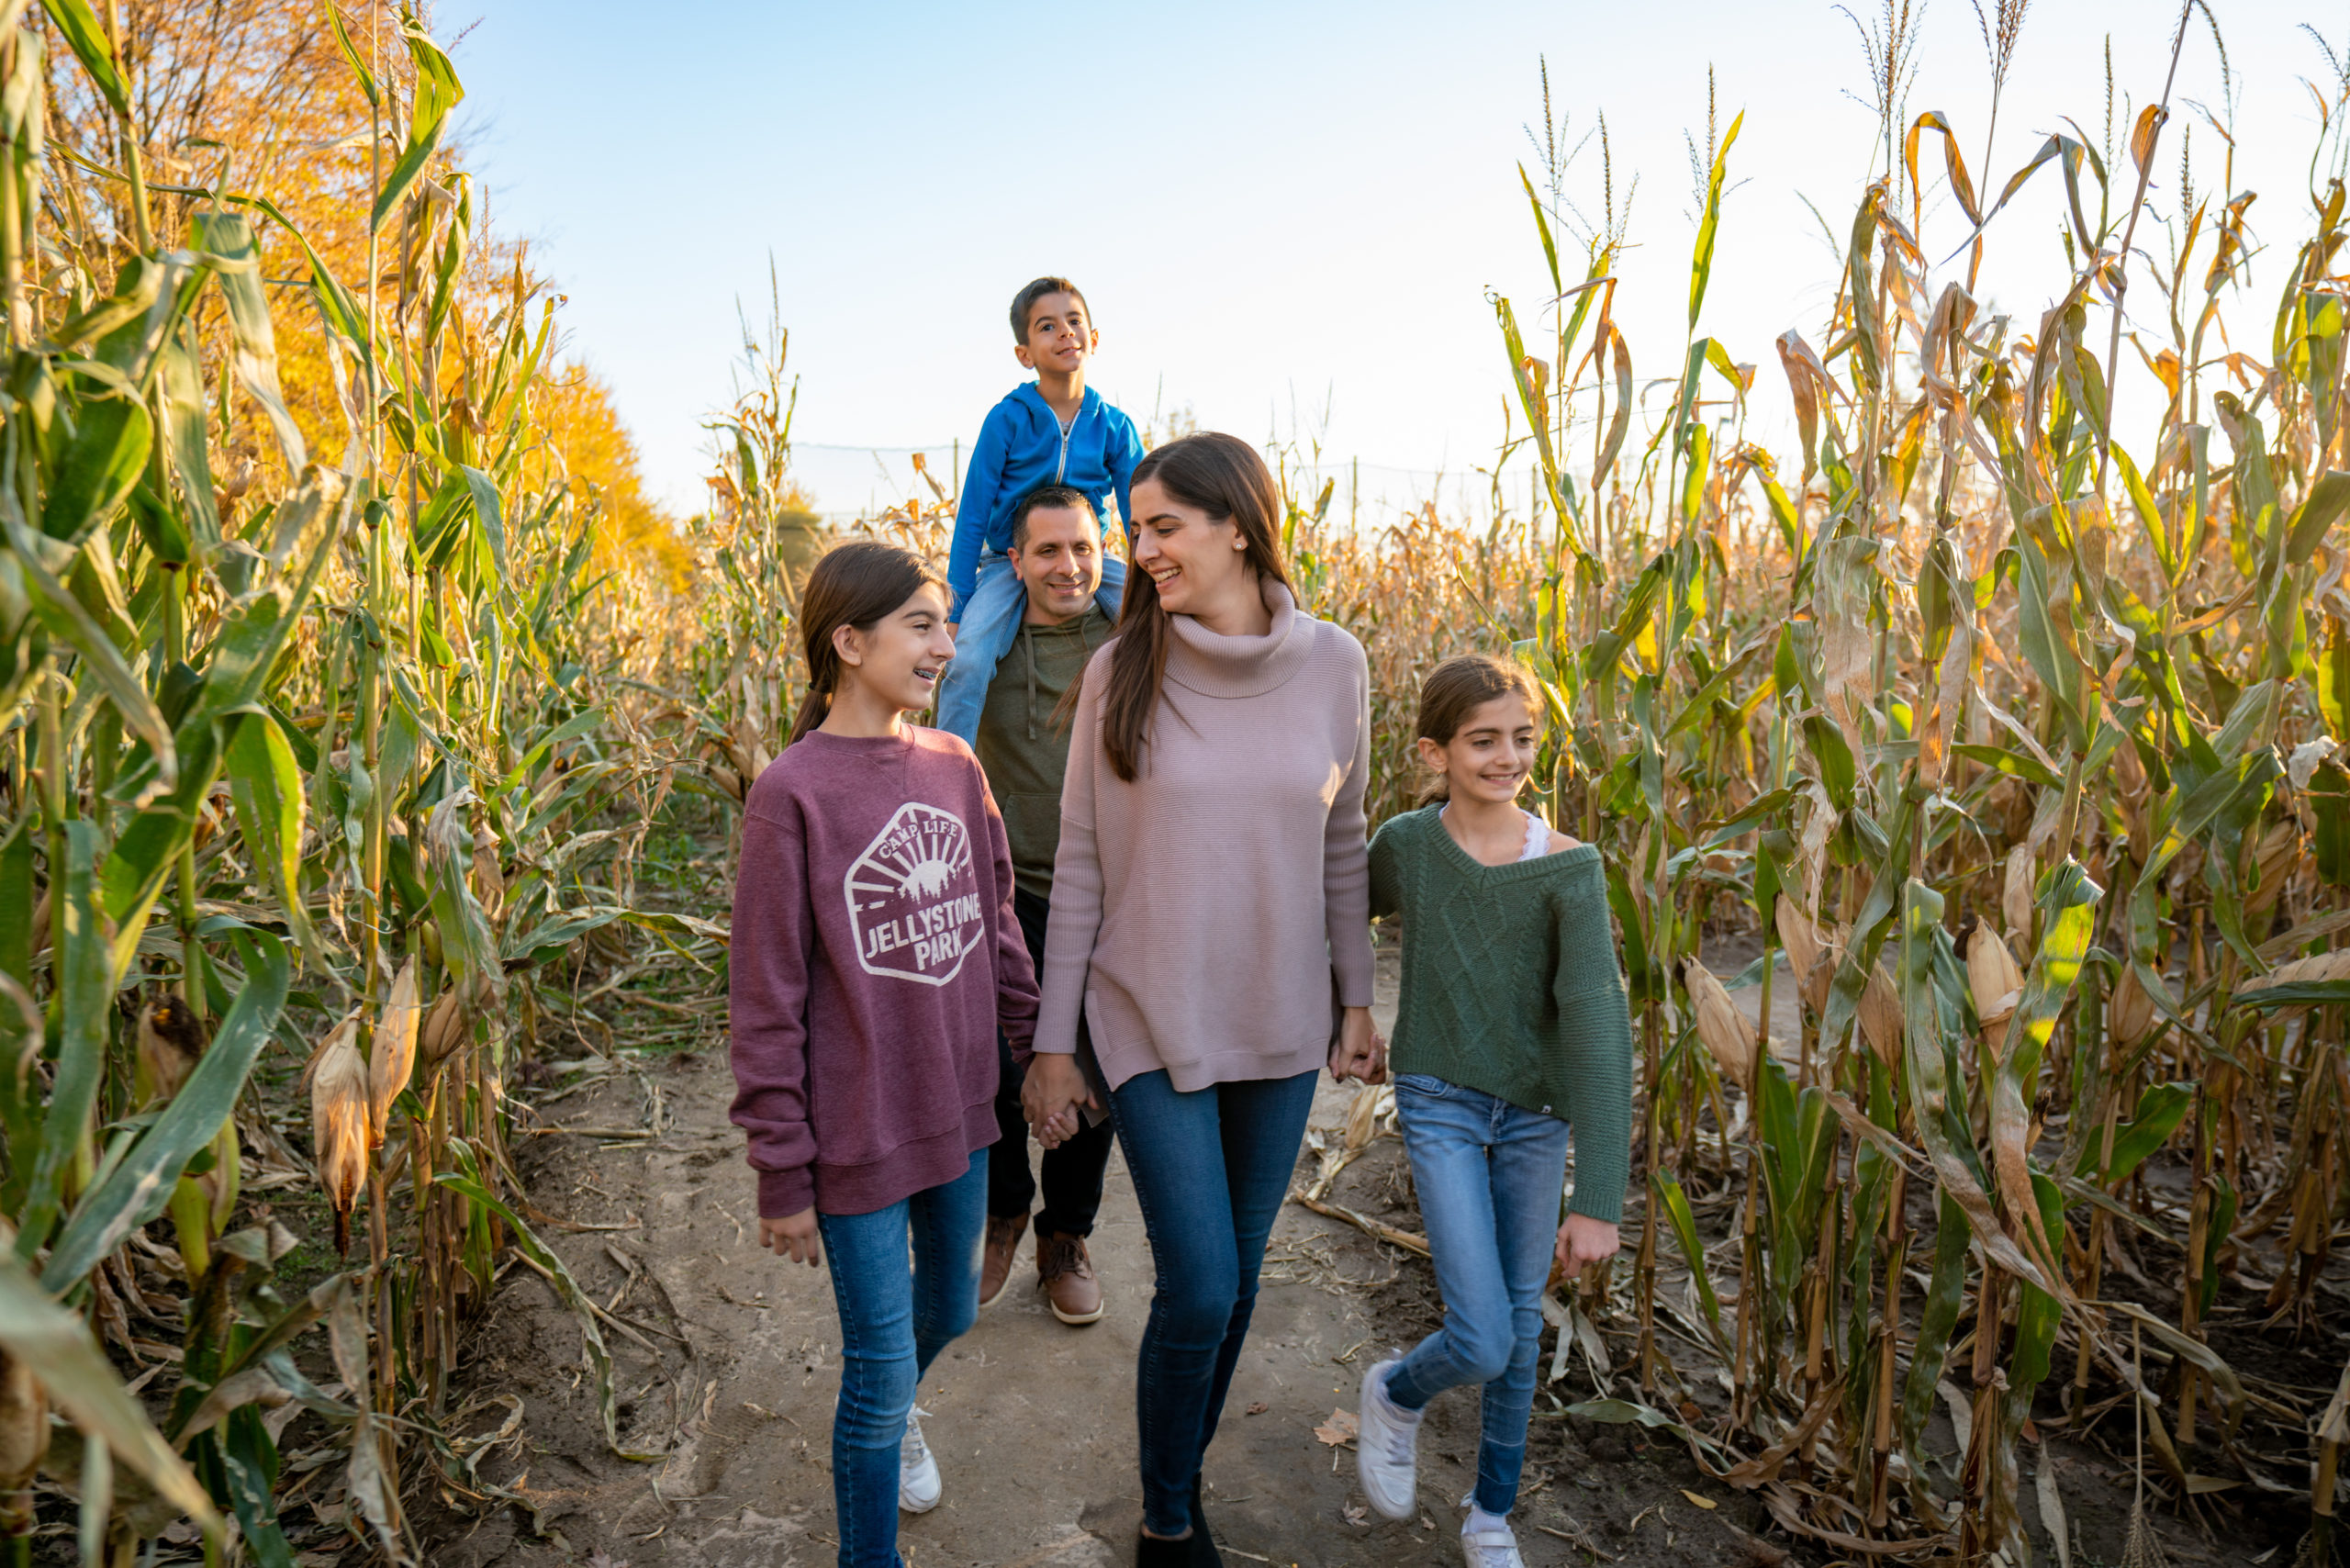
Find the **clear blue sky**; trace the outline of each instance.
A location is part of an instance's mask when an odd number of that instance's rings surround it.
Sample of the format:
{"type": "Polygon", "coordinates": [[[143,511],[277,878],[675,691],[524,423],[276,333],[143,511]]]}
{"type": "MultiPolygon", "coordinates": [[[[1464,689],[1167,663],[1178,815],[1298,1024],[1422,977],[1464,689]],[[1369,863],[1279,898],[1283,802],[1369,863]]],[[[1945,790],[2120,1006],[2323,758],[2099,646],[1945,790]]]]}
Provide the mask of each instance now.
{"type": "MultiPolygon", "coordinates": [[[[466,83],[465,133],[501,231],[531,240],[536,263],[565,295],[569,350],[610,379],[656,492],[680,510],[699,506],[705,415],[728,400],[743,308],[764,322],[772,256],[801,389],[797,435],[804,442],[901,446],[971,439],[987,408],[1018,380],[1005,313],[1011,293],[1039,272],[1067,273],[1086,288],[1103,338],[1092,385],[1142,419],[1158,400],[1251,438],[1321,433],[1327,451],[1395,467],[1462,470],[1492,459],[1508,382],[1486,289],[1500,289],[1531,318],[1548,291],[1515,166],[1539,116],[1538,57],[1576,135],[1607,115],[1618,195],[1639,179],[1619,309],[1642,380],[1672,375],[1680,354],[1695,209],[1683,132],[1703,133],[1709,62],[1723,121],[1745,111],[1704,330],[1762,367],[1759,418],[1768,427],[1785,405],[1772,341],[1791,326],[1814,338],[1833,289],[1832,261],[1799,194],[1846,230],[1874,153],[1862,53],[1852,21],[1819,0],[1651,0],[1646,4],[1204,4],[1133,7],[459,0],[436,14],[466,83]]],[[[2159,94],[2170,32],[2162,0],[2039,0],[2028,18],[1988,173],[1980,166],[1989,85],[1984,49],[1967,0],[1932,0],[1908,114],[1939,108],[1956,124],[1978,187],[1997,185],[2068,115],[2101,137],[2108,31],[2120,92],[2141,103],[2159,94]]],[[[2327,77],[2326,61],[2296,25],[2314,17],[2341,48],[2350,15],[2277,0],[2214,0],[2239,87],[2237,187],[2261,190],[2254,222],[2285,252],[2309,230],[2301,187],[2318,117],[2300,76],[2327,77]]],[[[2029,330],[2064,276],[2052,170],[1998,222],[1983,292],[2029,330]]],[[[2181,128],[2194,119],[2199,187],[2221,185],[2220,138],[2180,101],[2158,160],[2157,207],[2169,210],[2181,128]]],[[[2217,57],[2199,22],[2175,96],[2221,109],[2217,57]]],[[[1939,263],[1964,233],[1958,213],[1929,174],[1928,247],[1939,263]]],[[[2234,313],[2264,355],[2276,265],[2234,313]]],[[[1572,182],[1594,211],[1601,172],[1595,140],[1572,182]]]]}

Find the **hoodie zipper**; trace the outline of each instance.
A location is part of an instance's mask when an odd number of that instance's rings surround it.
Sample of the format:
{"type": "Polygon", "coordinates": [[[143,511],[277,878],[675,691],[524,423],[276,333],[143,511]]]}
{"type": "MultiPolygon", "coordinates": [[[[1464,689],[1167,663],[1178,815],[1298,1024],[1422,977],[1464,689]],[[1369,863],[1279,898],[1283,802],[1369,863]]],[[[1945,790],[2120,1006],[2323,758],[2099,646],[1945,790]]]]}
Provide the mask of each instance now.
{"type": "Polygon", "coordinates": [[[1081,415],[1082,404],[1078,414],[1073,414],[1067,423],[1062,423],[1056,413],[1056,421],[1059,428],[1059,459],[1054,482],[1058,485],[1065,483],[1069,443],[1077,418],[1081,415]]]}

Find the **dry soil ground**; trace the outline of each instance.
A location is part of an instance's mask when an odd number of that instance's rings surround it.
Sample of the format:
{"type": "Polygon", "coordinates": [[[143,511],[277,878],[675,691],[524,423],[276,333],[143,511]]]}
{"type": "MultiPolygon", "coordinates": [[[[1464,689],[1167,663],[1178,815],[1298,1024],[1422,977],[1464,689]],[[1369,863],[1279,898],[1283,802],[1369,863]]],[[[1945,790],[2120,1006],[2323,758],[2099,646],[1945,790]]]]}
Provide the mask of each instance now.
{"type": "MultiPolygon", "coordinates": [[[[524,1441],[487,1458],[480,1473],[530,1499],[539,1528],[515,1509],[431,1516],[430,1568],[816,1568],[834,1556],[827,1437],[838,1369],[836,1324],[825,1274],[778,1261],[756,1248],[754,1188],[726,1109],[733,1088],[720,1037],[704,1033],[697,1049],[677,1052],[542,1104],[543,1135],[522,1139],[524,1170],[540,1207],[581,1230],[543,1229],[588,1294],[621,1321],[605,1328],[618,1363],[622,1446],[661,1453],[652,1463],[617,1458],[603,1443],[575,1319],[538,1275],[510,1268],[468,1354],[464,1381],[485,1392],[520,1391],[524,1441]]],[[[1337,1410],[1355,1411],[1361,1371],[1384,1350],[1432,1328],[1440,1312],[1427,1263],[1292,1204],[1278,1224],[1253,1334],[1206,1469],[1209,1511],[1230,1562],[1304,1565],[1458,1563],[1459,1500],[1474,1475],[1476,1402],[1465,1390],[1438,1399],[1423,1439],[1422,1518],[1391,1525],[1364,1509],[1350,1450],[1317,1434],[1337,1410]]],[[[937,1362],[920,1394],[946,1484],[942,1506],[902,1523],[902,1551],[912,1567],[1072,1568],[1129,1562],[1137,1520],[1132,1368],[1151,1285],[1147,1249],[1123,1162],[1114,1160],[1094,1252],[1110,1311],[1097,1326],[1070,1329],[1045,1310],[1025,1250],[1013,1290],[937,1362]]],[[[1678,1442],[1551,1414],[1537,1417],[1517,1525],[1528,1563],[1755,1564],[1830,1560],[1775,1529],[1755,1500],[1705,1478],[1678,1442]]],[[[2115,1470],[2099,1455],[2059,1462],[2087,1564],[2121,1559],[2115,1470]]],[[[1400,1147],[1385,1139],[1341,1178],[1340,1201],[1409,1230],[1418,1226],[1400,1147]]],[[[2174,1562],[2247,1561],[2189,1529],[2168,1528],[2174,1562]]],[[[1324,1081],[1315,1125],[1336,1128],[1348,1098],[1324,1081]]],[[[1579,1366],[1554,1389],[1571,1403],[1594,1392],[1579,1366]]],[[[1392,965],[1381,991],[1392,1016],[1392,965]]]]}

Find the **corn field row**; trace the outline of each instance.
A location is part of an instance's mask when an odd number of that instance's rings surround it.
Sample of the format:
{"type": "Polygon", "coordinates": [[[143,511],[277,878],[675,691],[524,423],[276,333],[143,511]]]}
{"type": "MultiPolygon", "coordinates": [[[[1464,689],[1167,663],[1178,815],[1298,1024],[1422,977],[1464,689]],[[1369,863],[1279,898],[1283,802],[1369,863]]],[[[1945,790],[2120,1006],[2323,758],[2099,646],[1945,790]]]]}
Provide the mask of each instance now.
{"type": "Polygon", "coordinates": [[[293,1568],[281,1501],[298,1494],[371,1552],[411,1560],[401,1499],[431,1491],[461,1507],[495,1501],[476,1467],[514,1425],[474,1438],[448,1376],[509,1250],[548,1275],[579,1316],[608,1436],[614,1431],[609,1364],[590,1306],[524,1223],[506,1146],[517,1053],[545,1014],[536,970],[632,923],[680,953],[714,954],[717,927],[637,908],[633,857],[673,777],[624,708],[609,602],[592,568],[598,500],[571,480],[542,415],[554,362],[554,307],[520,265],[480,249],[476,192],[443,147],[463,84],[413,10],[325,11],[361,126],[363,278],[344,279],[267,191],[157,181],[135,73],[154,46],[83,0],[0,4],[0,1531],[16,1563],[60,1528],[85,1562],[150,1561],[165,1539],[293,1568]],[[277,342],[291,321],[322,340],[343,429],[307,432],[287,408],[277,342]],[[321,1193],[341,1265],[293,1279],[294,1232],[252,1195],[321,1193]],[[309,1113],[286,1118],[259,1091],[268,1058],[304,1065],[309,1113]]]}

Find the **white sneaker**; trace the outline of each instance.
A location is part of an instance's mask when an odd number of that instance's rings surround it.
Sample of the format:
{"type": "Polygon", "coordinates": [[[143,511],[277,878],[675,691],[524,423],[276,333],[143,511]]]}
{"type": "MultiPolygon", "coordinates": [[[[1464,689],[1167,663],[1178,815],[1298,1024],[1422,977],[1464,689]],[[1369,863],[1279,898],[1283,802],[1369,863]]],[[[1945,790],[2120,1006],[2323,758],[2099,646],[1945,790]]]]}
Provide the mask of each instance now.
{"type": "Polygon", "coordinates": [[[1471,1518],[1463,1524],[1460,1539],[1467,1568],[1525,1568],[1514,1533],[1504,1518],[1479,1515],[1472,1512],[1471,1518]]]}
{"type": "Polygon", "coordinates": [[[920,1425],[920,1417],[929,1413],[917,1407],[909,1412],[901,1454],[900,1506],[904,1511],[920,1515],[938,1506],[943,1491],[943,1482],[935,1459],[926,1444],[920,1425]]]}
{"type": "Polygon", "coordinates": [[[1392,1359],[1374,1364],[1364,1376],[1360,1393],[1358,1439],[1358,1479],[1372,1507],[1387,1519],[1404,1521],[1416,1515],[1416,1444],[1423,1412],[1405,1410],[1394,1405],[1386,1393],[1387,1380],[1401,1360],[1392,1359]]]}

